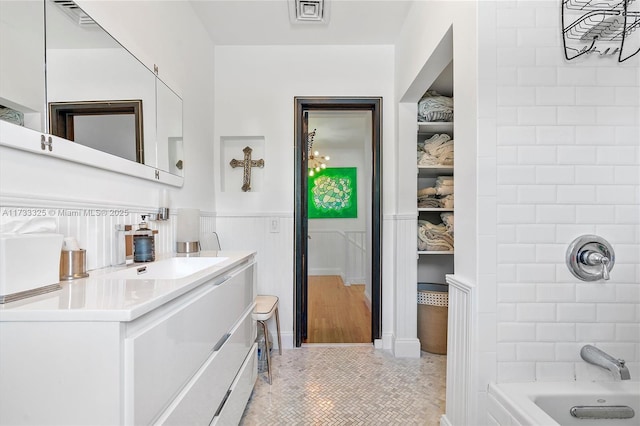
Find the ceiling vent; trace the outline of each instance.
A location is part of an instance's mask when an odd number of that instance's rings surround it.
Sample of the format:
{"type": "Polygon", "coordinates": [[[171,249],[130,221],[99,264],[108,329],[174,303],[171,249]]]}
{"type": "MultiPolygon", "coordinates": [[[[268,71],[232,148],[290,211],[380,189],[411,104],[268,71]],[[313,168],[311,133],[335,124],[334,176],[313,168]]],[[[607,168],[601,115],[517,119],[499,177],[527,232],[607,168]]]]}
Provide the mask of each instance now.
{"type": "Polygon", "coordinates": [[[295,24],[308,23],[317,23],[324,24],[328,23],[329,13],[329,2],[324,0],[289,0],[289,10],[291,22],[295,24]]]}
{"type": "Polygon", "coordinates": [[[58,6],[70,17],[80,26],[93,26],[97,25],[95,21],[82,10],[74,1],[68,0],[52,0],[58,6]]]}

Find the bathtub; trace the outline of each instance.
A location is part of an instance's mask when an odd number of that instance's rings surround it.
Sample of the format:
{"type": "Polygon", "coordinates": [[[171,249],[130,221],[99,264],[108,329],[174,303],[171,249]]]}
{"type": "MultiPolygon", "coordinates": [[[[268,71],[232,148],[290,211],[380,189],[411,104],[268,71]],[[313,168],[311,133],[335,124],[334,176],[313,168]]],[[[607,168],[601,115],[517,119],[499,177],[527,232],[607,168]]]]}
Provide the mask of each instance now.
{"type": "Polygon", "coordinates": [[[490,384],[488,388],[488,402],[489,424],[504,426],[610,426],[640,425],[640,382],[634,381],[610,382],[543,382],[490,384]],[[634,411],[634,417],[625,419],[597,419],[577,418],[571,414],[572,407],[588,407],[575,410],[577,416],[590,416],[591,412],[599,410],[606,406],[630,407],[628,408],[614,408],[613,411],[618,414],[631,415],[629,408],[634,411]]]}

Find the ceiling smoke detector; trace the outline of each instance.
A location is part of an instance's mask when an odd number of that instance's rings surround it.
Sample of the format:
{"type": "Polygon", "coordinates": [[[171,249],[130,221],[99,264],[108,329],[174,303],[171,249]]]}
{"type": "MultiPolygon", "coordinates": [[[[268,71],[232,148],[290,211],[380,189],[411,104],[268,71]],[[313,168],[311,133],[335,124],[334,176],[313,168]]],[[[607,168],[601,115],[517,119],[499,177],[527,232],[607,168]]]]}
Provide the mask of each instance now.
{"type": "Polygon", "coordinates": [[[324,0],[289,0],[289,10],[291,22],[295,24],[308,23],[319,23],[324,24],[328,23],[329,3],[324,0]]]}

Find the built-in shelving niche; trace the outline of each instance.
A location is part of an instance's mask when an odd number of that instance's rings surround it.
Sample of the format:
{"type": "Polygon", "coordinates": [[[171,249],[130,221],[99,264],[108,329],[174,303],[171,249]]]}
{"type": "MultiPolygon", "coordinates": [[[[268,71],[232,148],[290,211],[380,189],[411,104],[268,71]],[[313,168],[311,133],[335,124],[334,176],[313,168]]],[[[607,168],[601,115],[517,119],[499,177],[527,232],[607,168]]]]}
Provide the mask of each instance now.
{"type": "MultiPolygon", "coordinates": [[[[419,282],[445,283],[445,275],[454,273],[454,262],[455,248],[454,251],[417,251],[417,277],[419,282]]],[[[417,166],[417,189],[433,186],[438,176],[454,176],[454,166],[429,165],[431,166],[417,166]]],[[[454,127],[453,122],[419,122],[417,124],[417,142],[422,142],[435,134],[445,133],[454,138],[454,127]]],[[[451,61],[427,90],[434,90],[443,96],[453,97],[453,62],[451,61]]],[[[417,208],[418,217],[436,224],[441,223],[440,214],[444,212],[454,212],[455,208],[417,208]]]]}

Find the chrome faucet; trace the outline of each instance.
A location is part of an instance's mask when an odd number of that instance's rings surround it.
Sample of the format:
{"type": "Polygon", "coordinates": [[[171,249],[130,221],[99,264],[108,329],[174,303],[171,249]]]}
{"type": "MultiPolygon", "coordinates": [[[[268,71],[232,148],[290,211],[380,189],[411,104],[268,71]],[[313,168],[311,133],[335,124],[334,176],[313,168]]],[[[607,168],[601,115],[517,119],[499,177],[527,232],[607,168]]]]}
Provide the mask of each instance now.
{"type": "Polygon", "coordinates": [[[611,372],[615,380],[630,380],[630,374],[628,368],[627,368],[623,359],[615,359],[597,347],[590,345],[586,345],[581,348],[580,354],[583,360],[587,362],[598,366],[608,370],[611,372]]]}

